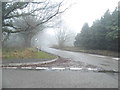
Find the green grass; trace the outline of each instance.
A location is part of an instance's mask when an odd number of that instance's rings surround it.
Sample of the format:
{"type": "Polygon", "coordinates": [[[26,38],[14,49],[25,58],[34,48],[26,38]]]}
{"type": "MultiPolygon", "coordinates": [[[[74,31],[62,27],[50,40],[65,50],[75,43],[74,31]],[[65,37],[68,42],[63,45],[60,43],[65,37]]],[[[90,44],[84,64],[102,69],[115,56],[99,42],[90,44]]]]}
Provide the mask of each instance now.
{"type": "Polygon", "coordinates": [[[3,49],[2,54],[2,58],[5,59],[27,59],[31,58],[32,59],[53,59],[57,57],[57,56],[47,53],[43,52],[44,51],[40,51],[38,52],[37,50],[32,48],[27,48],[29,49],[18,49],[20,50],[14,49],[3,49]]]}
{"type": "Polygon", "coordinates": [[[60,48],[56,46],[52,48],[54,48],[64,50],[76,52],[80,52],[94,54],[102,55],[109,56],[120,57],[120,53],[112,51],[104,50],[95,50],[82,48],[76,47],[69,47],[67,46],[60,48]]]}

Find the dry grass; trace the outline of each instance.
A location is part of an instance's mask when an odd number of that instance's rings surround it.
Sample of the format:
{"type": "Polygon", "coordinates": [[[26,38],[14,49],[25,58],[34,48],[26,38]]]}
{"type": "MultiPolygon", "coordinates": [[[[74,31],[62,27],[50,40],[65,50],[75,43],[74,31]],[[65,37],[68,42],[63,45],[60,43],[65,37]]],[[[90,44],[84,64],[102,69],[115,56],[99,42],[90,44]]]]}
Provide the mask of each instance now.
{"type": "Polygon", "coordinates": [[[39,51],[39,52],[36,50],[32,48],[27,48],[29,49],[24,49],[18,50],[14,49],[16,50],[12,50],[4,49],[2,53],[2,58],[7,59],[18,59],[16,58],[22,59],[26,59],[30,58],[35,59],[39,58],[42,59],[52,59],[56,58],[56,56],[46,53],[42,51],[39,51]]]}

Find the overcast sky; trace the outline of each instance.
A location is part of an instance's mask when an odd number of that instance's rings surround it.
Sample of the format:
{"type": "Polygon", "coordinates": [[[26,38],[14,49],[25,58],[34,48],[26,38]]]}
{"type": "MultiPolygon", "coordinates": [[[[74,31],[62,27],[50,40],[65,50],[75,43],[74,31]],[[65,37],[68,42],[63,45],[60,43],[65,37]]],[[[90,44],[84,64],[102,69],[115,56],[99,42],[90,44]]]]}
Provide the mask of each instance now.
{"type": "Polygon", "coordinates": [[[93,21],[97,20],[95,19],[100,19],[100,18],[106,11],[107,10],[109,9],[112,12],[115,8],[117,5],[119,0],[69,0],[69,2],[74,3],[71,8],[68,9],[66,13],[62,15],[62,17],[65,21],[68,27],[72,29],[76,32],[80,32],[81,28],[85,22],[89,22],[87,23],[91,26],[93,21]]]}
{"type": "MultiPolygon", "coordinates": [[[[79,33],[82,27],[85,22],[89,22],[87,23],[91,26],[94,20],[95,21],[96,19],[100,19],[106,11],[106,10],[110,9],[109,10],[112,12],[117,6],[119,0],[66,0],[70,3],[73,3],[72,7],[67,10],[64,14],[61,15],[63,21],[64,19],[66,27],[76,33],[79,33]]],[[[45,41],[41,44],[47,45],[52,43],[52,45],[55,41],[53,40],[54,34],[55,29],[52,29],[48,28],[43,36],[46,41],[45,41]]],[[[38,37],[37,36],[38,40],[43,41],[39,39],[39,38],[41,37],[38,37]]],[[[39,47],[40,45],[40,43],[36,43],[38,44],[39,47]]]]}

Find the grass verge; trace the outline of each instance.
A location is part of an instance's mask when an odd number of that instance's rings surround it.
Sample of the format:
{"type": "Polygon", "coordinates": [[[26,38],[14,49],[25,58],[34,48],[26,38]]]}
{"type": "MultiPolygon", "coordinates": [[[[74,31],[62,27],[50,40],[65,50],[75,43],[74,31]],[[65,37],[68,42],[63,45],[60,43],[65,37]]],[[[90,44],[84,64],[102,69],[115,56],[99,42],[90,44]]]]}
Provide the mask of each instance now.
{"type": "Polygon", "coordinates": [[[29,48],[25,49],[18,49],[20,50],[16,49],[3,49],[2,54],[2,58],[5,59],[53,59],[57,57],[57,56],[43,52],[44,51],[37,51],[36,49],[32,48],[29,48]]]}
{"type": "Polygon", "coordinates": [[[85,49],[77,47],[71,47],[65,46],[67,47],[60,47],[62,48],[55,46],[53,48],[64,50],[76,52],[80,52],[94,54],[103,55],[107,56],[120,57],[120,53],[106,50],[97,50],[85,49]]]}

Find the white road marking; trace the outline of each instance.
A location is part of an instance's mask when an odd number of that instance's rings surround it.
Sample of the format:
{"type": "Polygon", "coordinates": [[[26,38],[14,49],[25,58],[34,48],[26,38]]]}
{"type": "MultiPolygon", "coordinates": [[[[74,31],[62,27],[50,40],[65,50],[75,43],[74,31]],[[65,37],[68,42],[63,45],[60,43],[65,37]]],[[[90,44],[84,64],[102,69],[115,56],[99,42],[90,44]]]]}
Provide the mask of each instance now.
{"type": "Polygon", "coordinates": [[[32,69],[32,67],[21,67],[21,69],[32,69]]]}
{"type": "Polygon", "coordinates": [[[98,55],[88,54],[92,56],[102,57],[106,57],[107,56],[98,55]]]}
{"type": "Polygon", "coordinates": [[[94,71],[92,70],[96,71],[98,69],[94,68],[86,68],[89,70],[94,71]]]}
{"type": "Polygon", "coordinates": [[[48,67],[36,67],[37,70],[44,70],[42,69],[47,70],[48,70],[48,67]]]}
{"type": "Polygon", "coordinates": [[[115,60],[120,60],[120,58],[111,58],[115,60]]]}
{"type": "Polygon", "coordinates": [[[104,56],[99,56],[101,55],[97,56],[98,57],[106,57],[104,56]]]}
{"type": "Polygon", "coordinates": [[[61,67],[56,68],[58,67],[53,67],[52,70],[65,70],[65,68],[59,68],[61,67]]]}
{"type": "Polygon", "coordinates": [[[70,68],[70,70],[82,70],[82,68],[70,68]]]}
{"type": "MultiPolygon", "coordinates": [[[[83,68],[74,67],[70,67],[69,69],[75,71],[79,71],[83,69],[83,68]]],[[[36,67],[36,70],[49,70],[49,68],[47,67],[36,67]]],[[[50,68],[53,70],[65,70],[67,68],[55,67],[50,68]]],[[[23,69],[28,70],[26,69],[32,70],[32,67],[21,67],[21,69],[23,69]]],[[[17,67],[4,67],[2,68],[9,69],[17,69],[17,67]]],[[[99,69],[93,68],[87,68],[87,70],[94,71],[95,71],[99,69]]]]}
{"type": "Polygon", "coordinates": [[[15,63],[11,63],[7,65],[13,66],[11,65],[17,65],[15,66],[23,65],[21,63],[17,63],[13,64],[15,63]]]}
{"type": "Polygon", "coordinates": [[[4,67],[2,68],[11,69],[17,69],[17,67],[4,67]]]}

